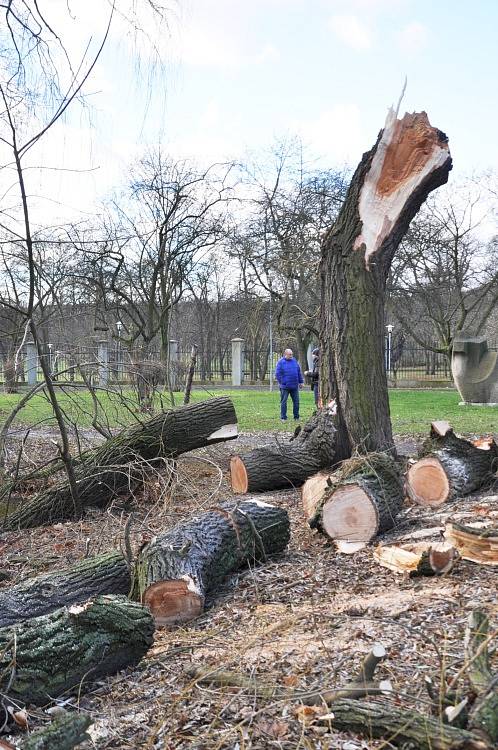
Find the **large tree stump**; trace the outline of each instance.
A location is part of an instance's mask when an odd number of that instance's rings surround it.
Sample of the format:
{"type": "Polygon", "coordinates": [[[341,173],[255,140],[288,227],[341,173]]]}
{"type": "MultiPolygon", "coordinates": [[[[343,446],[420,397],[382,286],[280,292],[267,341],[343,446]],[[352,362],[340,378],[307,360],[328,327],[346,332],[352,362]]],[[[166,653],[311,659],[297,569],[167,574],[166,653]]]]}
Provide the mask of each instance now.
{"type": "Polygon", "coordinates": [[[76,604],[14,626],[0,629],[0,690],[21,701],[41,705],[64,692],[81,684],[82,680],[93,680],[97,677],[112,674],[126,667],[137,664],[153,643],[154,623],[148,609],[122,596],[101,596],[82,604],[76,604]]]}
{"type": "Polygon", "coordinates": [[[319,529],[336,542],[342,551],[354,551],[358,544],[362,545],[368,542],[378,534],[393,527],[395,519],[403,504],[402,486],[399,468],[393,459],[385,454],[368,454],[367,456],[354,458],[344,461],[336,472],[327,475],[321,474],[308,480],[302,488],[302,499],[305,515],[311,527],[319,529]]]}
{"type": "Polygon", "coordinates": [[[323,468],[332,466],[334,458],[334,409],[327,408],[320,411],[310,419],[295,439],[284,442],[277,442],[256,449],[246,454],[231,457],[230,472],[232,488],[235,493],[259,492],[293,486],[300,486],[307,478],[323,468]]]}
{"type": "Polygon", "coordinates": [[[489,443],[487,449],[478,448],[473,443],[457,436],[446,422],[436,422],[432,424],[430,438],[425,443],[422,450],[423,457],[408,469],[405,486],[407,494],[417,504],[428,506],[438,506],[456,497],[464,496],[478,489],[492,479],[492,475],[498,465],[498,449],[495,443],[489,443]]]}
{"type": "Polygon", "coordinates": [[[128,594],[131,584],[131,578],[128,565],[121,553],[116,551],[80,561],[72,567],[26,580],[18,585],[0,590],[0,627],[4,627],[49,613],[61,607],[84,601],[102,594],[128,594]]]}
{"type": "Polygon", "coordinates": [[[408,114],[397,120],[397,111],[391,110],[374,147],[364,155],[351,181],[346,198],[336,221],[322,241],[321,268],[321,324],[320,339],[321,361],[321,392],[324,400],[336,399],[338,407],[337,421],[336,460],[349,458],[355,449],[359,452],[394,451],[389,409],[384,347],[385,329],[385,298],[386,282],[394,254],[411,221],[430,192],[447,181],[451,160],[446,135],[430,124],[425,112],[408,114]]]}
{"type": "Polygon", "coordinates": [[[216,588],[227,574],[252,561],[264,560],[266,556],[283,551],[287,545],[290,537],[290,527],[288,515],[285,510],[257,500],[245,500],[236,504],[230,503],[211,510],[156,537],[141,552],[136,562],[132,596],[150,608],[158,625],[162,625],[190,620],[202,613],[207,593],[216,588]]]}
{"type": "MultiPolygon", "coordinates": [[[[163,412],[141,425],[126,431],[110,439],[93,451],[89,451],[75,467],[76,478],[81,506],[104,508],[118,495],[131,493],[141,484],[154,467],[159,468],[165,459],[173,459],[186,452],[237,437],[237,418],[230,398],[223,397],[208,400],[163,412]]],[[[44,491],[29,502],[21,506],[4,519],[3,528],[9,530],[32,527],[58,522],[73,517],[74,505],[69,486],[65,480],[44,491]]]]}

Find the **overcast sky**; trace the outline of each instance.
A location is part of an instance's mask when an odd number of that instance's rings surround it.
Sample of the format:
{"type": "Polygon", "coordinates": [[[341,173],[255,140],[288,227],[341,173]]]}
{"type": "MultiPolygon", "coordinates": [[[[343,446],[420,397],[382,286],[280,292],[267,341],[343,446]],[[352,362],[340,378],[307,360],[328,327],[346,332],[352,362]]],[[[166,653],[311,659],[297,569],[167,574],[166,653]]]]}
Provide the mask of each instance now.
{"type": "MultiPolygon", "coordinates": [[[[405,76],[409,79],[400,112],[426,109],[432,124],[447,132],[457,175],[498,166],[496,93],[498,4],[495,0],[347,0],[172,0],[169,27],[158,35],[154,26],[148,28],[158,45],[164,65],[151,77],[147,54],[152,43],[142,44],[138,66],[136,45],[126,36],[119,21],[113,28],[108,45],[86,89],[90,106],[85,112],[78,109],[41,144],[32,163],[94,171],[77,173],[30,173],[30,192],[42,195],[50,211],[91,212],[93,203],[126,179],[126,167],[142,150],[159,142],[177,156],[209,161],[241,157],[249,150],[256,154],[278,137],[298,133],[323,168],[356,165],[363,151],[371,147],[385,119],[387,108],[399,99],[405,76]]],[[[48,7],[58,11],[60,36],[67,35],[71,49],[82,48],[92,33],[95,45],[104,32],[106,4],[99,0],[49,0],[48,7]],[[67,20],[67,5],[73,18],[67,20]]]]}

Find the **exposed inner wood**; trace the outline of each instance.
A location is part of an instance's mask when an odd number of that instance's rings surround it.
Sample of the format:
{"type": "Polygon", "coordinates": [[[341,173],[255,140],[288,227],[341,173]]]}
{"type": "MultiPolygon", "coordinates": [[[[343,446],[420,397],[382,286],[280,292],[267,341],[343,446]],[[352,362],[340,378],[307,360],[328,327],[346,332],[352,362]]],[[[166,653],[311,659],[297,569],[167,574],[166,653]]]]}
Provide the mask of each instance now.
{"type": "Polygon", "coordinates": [[[349,542],[367,542],[377,533],[378,525],[378,516],[375,508],[368,494],[358,484],[350,484],[338,488],[324,505],[321,522],[325,531],[331,538],[349,542]]]}
{"type": "Polygon", "coordinates": [[[326,472],[322,472],[314,475],[308,479],[307,479],[302,488],[302,503],[305,516],[308,519],[312,518],[315,514],[318,503],[320,502],[327,487],[327,481],[332,475],[326,472]]]}
{"type": "Polygon", "coordinates": [[[145,592],[144,601],[151,611],[157,626],[161,626],[190,620],[200,615],[203,610],[203,602],[201,596],[189,588],[187,580],[171,580],[169,581],[161,581],[150,586],[145,592]]]}
{"type": "Polygon", "coordinates": [[[446,421],[440,420],[442,421],[435,421],[431,423],[431,431],[442,437],[446,435],[452,429],[450,424],[446,421]]]}
{"type": "Polygon", "coordinates": [[[498,529],[494,528],[474,528],[453,523],[448,523],[445,528],[444,537],[450,543],[458,550],[462,558],[474,562],[481,564],[494,566],[498,566],[498,529]]]}
{"type": "Polygon", "coordinates": [[[473,440],[472,443],[474,446],[480,449],[490,451],[494,444],[494,440],[493,437],[489,436],[487,437],[483,437],[473,440]]]}
{"type": "Polygon", "coordinates": [[[243,462],[239,456],[232,456],[230,463],[230,473],[232,489],[234,493],[239,493],[243,494],[248,492],[248,476],[246,468],[243,462]]]}
{"type": "Polygon", "coordinates": [[[442,574],[450,571],[459,556],[455,548],[448,542],[433,543],[429,542],[421,542],[417,543],[389,546],[378,546],[374,551],[373,557],[381,566],[396,572],[411,572],[420,571],[425,574],[430,573],[442,574]]]}
{"type": "Polygon", "coordinates": [[[420,460],[408,469],[407,476],[406,489],[409,497],[415,502],[421,505],[432,506],[437,506],[445,502],[450,494],[450,487],[447,475],[438,459],[431,456],[429,456],[420,460]]]}
{"type": "Polygon", "coordinates": [[[426,177],[445,163],[449,157],[448,145],[442,133],[431,126],[426,113],[406,113],[402,119],[397,120],[397,112],[390,108],[382,135],[360,193],[359,208],[362,229],[355,241],[354,248],[359,250],[364,244],[366,266],[369,267],[370,258],[381,246],[398,220],[411,196],[426,177]]]}

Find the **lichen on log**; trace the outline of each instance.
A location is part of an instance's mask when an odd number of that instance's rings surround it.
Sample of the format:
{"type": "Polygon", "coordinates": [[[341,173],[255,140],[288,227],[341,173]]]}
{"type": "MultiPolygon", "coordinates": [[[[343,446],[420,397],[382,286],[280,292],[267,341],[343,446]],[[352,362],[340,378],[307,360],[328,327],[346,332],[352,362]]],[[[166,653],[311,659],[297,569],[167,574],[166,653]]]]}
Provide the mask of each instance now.
{"type": "Polygon", "coordinates": [[[131,584],[131,578],[128,563],[120,552],[116,551],[85,559],[68,568],[31,578],[17,585],[0,590],[0,627],[6,627],[51,612],[58,608],[80,602],[102,594],[128,594],[131,584]]]}
{"type": "Polygon", "coordinates": [[[0,629],[0,691],[5,692],[8,686],[8,694],[14,699],[37,705],[41,705],[68,690],[100,676],[112,674],[126,667],[137,664],[152,644],[154,629],[153,619],[148,609],[122,596],[100,596],[83,604],[76,604],[30,620],[15,626],[0,629]]]}

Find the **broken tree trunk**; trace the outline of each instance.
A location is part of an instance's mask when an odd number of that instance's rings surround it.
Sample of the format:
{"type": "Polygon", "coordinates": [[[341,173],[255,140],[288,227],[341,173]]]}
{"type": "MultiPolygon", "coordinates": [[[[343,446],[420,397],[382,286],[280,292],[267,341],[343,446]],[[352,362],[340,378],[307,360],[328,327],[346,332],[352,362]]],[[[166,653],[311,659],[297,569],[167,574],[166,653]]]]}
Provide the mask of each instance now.
{"type": "Polygon", "coordinates": [[[336,460],[349,458],[354,450],[361,452],[394,451],[389,409],[384,348],[385,326],[385,296],[386,282],[394,254],[411,221],[430,192],[447,181],[451,160],[446,136],[439,130],[431,126],[425,112],[404,115],[401,120],[391,108],[375,146],[364,155],[353,177],[344,203],[337,219],[323,239],[321,255],[321,326],[320,339],[321,361],[321,392],[325,402],[335,397],[338,406],[337,421],[336,460]]]}
{"type": "Polygon", "coordinates": [[[22,744],[22,750],[70,750],[82,743],[91,739],[86,731],[92,722],[91,718],[87,714],[72,712],[54,720],[47,726],[31,734],[22,744]]]}
{"type": "Polygon", "coordinates": [[[266,556],[283,551],[289,542],[290,528],[288,515],[285,510],[257,500],[245,500],[236,504],[230,503],[211,510],[156,537],[141,552],[136,562],[135,567],[132,597],[143,602],[150,608],[158,625],[162,625],[190,620],[203,612],[206,594],[216,588],[227,574],[252,561],[265,560],[266,556]]]}
{"type": "MultiPolygon", "coordinates": [[[[212,399],[166,411],[141,424],[110,439],[93,451],[89,451],[75,467],[78,489],[82,507],[105,507],[119,494],[129,495],[141,484],[154,467],[158,470],[166,459],[173,459],[186,452],[222,441],[237,438],[237,419],[231,399],[223,397],[212,399]]],[[[7,530],[32,527],[63,521],[73,516],[74,508],[68,482],[62,482],[44,491],[5,518],[3,528],[7,530]]]]}
{"type": "Polygon", "coordinates": [[[455,547],[462,558],[479,564],[497,566],[498,564],[498,528],[475,528],[451,522],[445,525],[444,538],[455,547]]]}
{"type": "Polygon", "coordinates": [[[15,626],[0,629],[0,691],[24,702],[42,705],[60,694],[77,686],[85,679],[93,680],[97,677],[112,674],[128,666],[137,664],[152,644],[154,629],[153,619],[148,609],[122,596],[101,596],[85,603],[59,609],[49,614],[29,620],[15,626]]]}
{"type": "Polygon", "coordinates": [[[418,504],[426,506],[438,506],[451,499],[469,494],[491,480],[498,463],[498,448],[494,442],[486,449],[476,447],[473,443],[455,435],[449,424],[445,422],[434,422],[431,426],[431,432],[429,440],[425,442],[422,452],[422,457],[407,470],[405,487],[408,497],[418,504]]]}
{"type": "Polygon", "coordinates": [[[72,567],[26,580],[18,585],[0,590],[0,627],[4,627],[49,613],[60,607],[84,601],[102,594],[128,594],[132,582],[128,565],[121,552],[115,551],[80,561],[72,567]]]}
{"type": "Polygon", "coordinates": [[[381,566],[400,573],[408,572],[411,577],[440,575],[451,571],[459,557],[457,550],[450,543],[437,543],[421,542],[421,543],[393,546],[379,546],[374,550],[373,557],[381,566]]]}
{"type": "Polygon", "coordinates": [[[386,454],[377,453],[345,460],[333,474],[323,474],[311,478],[302,488],[302,499],[305,515],[311,527],[319,529],[336,542],[340,550],[345,552],[354,551],[367,543],[377,535],[393,527],[395,519],[403,504],[402,486],[399,468],[393,459],[386,454]]]}
{"type": "Polygon", "coordinates": [[[309,477],[321,469],[332,466],[334,459],[334,409],[326,408],[314,415],[295,438],[286,442],[277,442],[256,449],[246,454],[231,457],[230,472],[232,490],[237,493],[259,492],[293,486],[299,486],[309,477]]]}

